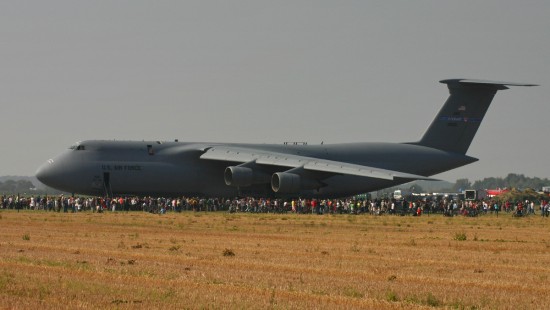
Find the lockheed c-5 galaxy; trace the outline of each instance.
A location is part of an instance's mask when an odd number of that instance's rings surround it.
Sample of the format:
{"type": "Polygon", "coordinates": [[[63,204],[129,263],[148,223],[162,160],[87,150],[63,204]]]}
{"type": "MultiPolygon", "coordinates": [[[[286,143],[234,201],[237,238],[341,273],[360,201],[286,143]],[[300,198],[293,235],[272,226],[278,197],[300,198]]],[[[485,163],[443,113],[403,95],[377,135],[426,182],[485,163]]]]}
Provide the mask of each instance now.
{"type": "Polygon", "coordinates": [[[532,86],[536,85],[466,79],[449,79],[440,82],[448,85],[450,95],[430,126],[419,141],[403,143],[352,143],[311,145],[294,143],[276,144],[247,144],[127,141],[100,141],[96,140],[79,142],[40,167],[36,174],[37,178],[46,185],[66,192],[90,195],[193,195],[227,197],[238,196],[287,197],[343,197],[377,190],[417,180],[431,180],[430,176],[477,161],[475,158],[465,155],[496,92],[512,86],[532,86]]]}

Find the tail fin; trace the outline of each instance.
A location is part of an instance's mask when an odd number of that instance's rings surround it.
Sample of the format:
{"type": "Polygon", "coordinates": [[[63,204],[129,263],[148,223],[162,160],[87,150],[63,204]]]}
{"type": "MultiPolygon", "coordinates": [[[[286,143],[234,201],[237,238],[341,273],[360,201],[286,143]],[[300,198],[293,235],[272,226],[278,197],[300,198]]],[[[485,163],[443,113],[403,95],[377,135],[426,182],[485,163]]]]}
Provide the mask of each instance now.
{"type": "Polygon", "coordinates": [[[469,147],[494,96],[498,90],[504,90],[509,88],[505,86],[538,86],[533,84],[525,84],[477,80],[463,79],[451,79],[439,81],[448,85],[450,95],[445,103],[421,139],[421,140],[413,144],[425,146],[451,152],[465,154],[469,147]]]}

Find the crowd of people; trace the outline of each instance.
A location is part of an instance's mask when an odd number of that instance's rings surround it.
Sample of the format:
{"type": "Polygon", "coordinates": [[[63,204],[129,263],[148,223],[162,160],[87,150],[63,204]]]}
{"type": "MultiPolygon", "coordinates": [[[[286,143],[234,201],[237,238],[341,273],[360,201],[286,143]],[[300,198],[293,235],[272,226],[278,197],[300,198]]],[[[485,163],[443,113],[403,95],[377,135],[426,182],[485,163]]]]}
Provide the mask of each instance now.
{"type": "Polygon", "coordinates": [[[537,213],[548,217],[550,213],[550,204],[546,199],[538,202],[533,201],[505,202],[501,204],[495,200],[490,199],[480,200],[431,199],[408,200],[355,198],[337,199],[281,199],[259,198],[212,198],[190,197],[165,198],[161,197],[78,197],[61,195],[57,196],[35,196],[1,195],[0,200],[0,208],[5,209],[30,210],[40,210],[56,212],[73,212],[138,211],[162,214],[169,212],[196,211],[214,211],[264,213],[331,214],[409,215],[418,216],[425,214],[442,214],[446,216],[475,216],[486,214],[512,213],[516,216],[532,215],[537,213]]]}

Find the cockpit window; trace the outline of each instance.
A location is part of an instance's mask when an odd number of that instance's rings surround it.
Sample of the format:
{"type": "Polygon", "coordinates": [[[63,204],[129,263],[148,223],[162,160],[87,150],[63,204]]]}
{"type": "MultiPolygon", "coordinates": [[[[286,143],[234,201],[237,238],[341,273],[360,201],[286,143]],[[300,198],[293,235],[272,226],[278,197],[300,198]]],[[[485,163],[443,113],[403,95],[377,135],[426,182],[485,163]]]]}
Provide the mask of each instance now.
{"type": "Polygon", "coordinates": [[[72,145],[68,148],[70,149],[75,150],[85,150],[85,146],[77,143],[77,144],[72,145]]]}

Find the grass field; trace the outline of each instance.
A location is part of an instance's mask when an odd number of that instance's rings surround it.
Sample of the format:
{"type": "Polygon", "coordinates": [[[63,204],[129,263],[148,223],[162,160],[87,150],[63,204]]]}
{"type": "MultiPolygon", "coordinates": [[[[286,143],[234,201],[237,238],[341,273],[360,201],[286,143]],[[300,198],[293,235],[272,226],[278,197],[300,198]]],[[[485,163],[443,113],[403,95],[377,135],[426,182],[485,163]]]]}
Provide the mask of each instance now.
{"type": "Polygon", "coordinates": [[[38,309],[81,308],[252,308],[395,309],[439,307],[462,309],[547,309],[550,305],[550,219],[537,216],[513,218],[508,214],[475,218],[431,216],[413,217],[354,215],[322,215],[194,213],[157,215],[144,213],[61,213],[0,211],[0,308],[38,309]]]}

